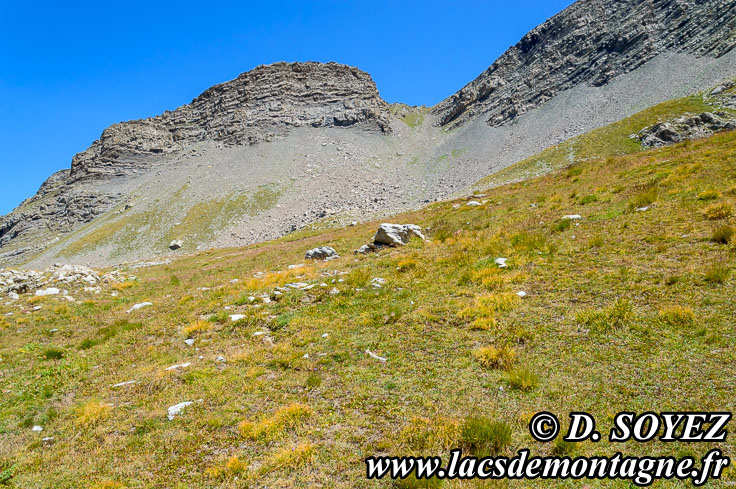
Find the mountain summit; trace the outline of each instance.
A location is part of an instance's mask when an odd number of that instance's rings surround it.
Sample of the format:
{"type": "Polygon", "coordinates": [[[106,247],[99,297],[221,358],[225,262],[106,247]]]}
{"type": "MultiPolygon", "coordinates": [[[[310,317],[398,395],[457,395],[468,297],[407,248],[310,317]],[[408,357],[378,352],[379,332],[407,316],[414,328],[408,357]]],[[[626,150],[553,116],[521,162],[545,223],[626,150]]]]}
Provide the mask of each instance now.
{"type": "Polygon", "coordinates": [[[204,248],[240,245],[278,237],[308,225],[334,226],[406,210],[467,190],[479,179],[560,142],[632,114],[648,106],[707,88],[736,75],[736,3],[722,0],[699,1],[689,0],[623,1],[581,0],[527,34],[470,84],[431,109],[385,103],[368,73],[337,63],[279,63],[259,67],[205,91],[190,103],[152,118],[116,124],[104,130],[99,139],[72,159],[71,168],[52,175],[36,194],[0,220],[0,264],[45,266],[60,260],[99,265],[149,258],[169,253],[170,241],[182,242],[180,253],[204,248]]]}

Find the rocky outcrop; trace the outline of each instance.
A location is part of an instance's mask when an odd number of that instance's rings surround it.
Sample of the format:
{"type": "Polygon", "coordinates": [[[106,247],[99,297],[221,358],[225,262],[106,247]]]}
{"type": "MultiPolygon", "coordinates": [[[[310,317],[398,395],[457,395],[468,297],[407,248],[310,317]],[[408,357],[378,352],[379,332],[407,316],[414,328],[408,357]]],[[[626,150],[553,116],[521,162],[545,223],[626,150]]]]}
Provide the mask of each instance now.
{"type": "Polygon", "coordinates": [[[543,104],[557,94],[582,83],[600,87],[616,76],[633,70],[662,53],[673,50],[704,56],[720,57],[736,46],[736,2],[729,0],[581,0],[528,33],[471,83],[436,106],[433,111],[438,117],[438,124],[454,128],[476,117],[483,117],[491,127],[508,124],[524,113],[543,104]]]}
{"type": "Polygon", "coordinates": [[[645,128],[631,137],[641,142],[642,146],[648,148],[659,147],[680,142],[687,140],[707,137],[718,131],[736,129],[736,118],[727,113],[715,113],[705,112],[697,115],[688,115],[667,121],[645,128]]]}
{"type": "MultiPolygon", "coordinates": [[[[66,286],[77,284],[83,286],[92,286],[102,283],[113,283],[128,280],[133,278],[124,275],[117,271],[113,271],[102,275],[89,267],[65,264],[56,264],[43,272],[39,271],[29,271],[0,268],[0,294],[6,294],[13,299],[17,299],[17,295],[36,291],[47,285],[66,286]]],[[[58,287],[49,287],[38,295],[55,295],[58,291],[58,287]]]]}
{"type": "Polygon", "coordinates": [[[364,245],[354,252],[357,254],[364,254],[379,250],[384,247],[394,247],[406,245],[414,237],[424,240],[426,239],[422,232],[420,226],[413,224],[401,224],[382,223],[379,227],[374,236],[371,243],[364,245]]]}
{"type": "Polygon", "coordinates": [[[712,89],[708,95],[709,101],[714,102],[722,107],[736,110],[736,81],[729,80],[712,89]]]}
{"type": "Polygon", "coordinates": [[[145,156],[171,153],[196,142],[209,140],[231,145],[252,144],[270,140],[287,133],[290,128],[305,126],[318,127],[340,127],[355,126],[382,132],[390,132],[388,104],[381,99],[370,75],[356,68],[334,63],[286,63],[282,62],[256,68],[239,76],[235,79],[209,88],[190,103],[153,118],[116,124],[106,129],[90,148],[72,158],[71,180],[149,170],[150,162],[145,156]]]}

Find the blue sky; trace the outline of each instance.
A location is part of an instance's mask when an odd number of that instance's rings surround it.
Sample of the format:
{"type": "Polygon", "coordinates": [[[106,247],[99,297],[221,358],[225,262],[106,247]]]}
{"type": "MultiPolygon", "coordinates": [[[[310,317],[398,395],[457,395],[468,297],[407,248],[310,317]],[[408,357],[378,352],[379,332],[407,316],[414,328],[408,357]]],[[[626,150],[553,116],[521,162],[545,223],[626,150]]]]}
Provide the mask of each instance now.
{"type": "Polygon", "coordinates": [[[477,76],[529,30],[571,4],[572,0],[460,1],[407,1],[389,2],[361,1],[167,2],[163,1],[75,2],[29,2],[22,0],[0,0],[0,181],[0,215],[8,212],[33,193],[52,172],[69,167],[73,155],[87,148],[108,125],[125,120],[148,117],[187,103],[208,87],[230,79],[258,65],[281,61],[335,61],[356,66],[372,75],[384,100],[432,106],[477,76]]]}

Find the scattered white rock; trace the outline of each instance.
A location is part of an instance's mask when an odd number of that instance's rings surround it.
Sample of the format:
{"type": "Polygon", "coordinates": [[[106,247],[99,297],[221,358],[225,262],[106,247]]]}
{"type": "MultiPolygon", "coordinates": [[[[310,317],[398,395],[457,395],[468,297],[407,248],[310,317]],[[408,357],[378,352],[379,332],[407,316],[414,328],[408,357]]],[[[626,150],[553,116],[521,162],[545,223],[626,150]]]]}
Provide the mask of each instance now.
{"type": "Polygon", "coordinates": [[[322,246],[324,247],[319,247],[308,250],[305,255],[305,259],[318,260],[328,261],[338,259],[339,255],[334,248],[327,246],[322,246]]]}
{"type": "Polygon", "coordinates": [[[379,277],[375,277],[370,282],[373,288],[380,289],[386,283],[386,279],[379,277]]]}
{"type": "Polygon", "coordinates": [[[646,206],[642,207],[636,208],[636,211],[639,212],[645,212],[649,210],[651,206],[646,206]]]}
{"type": "Polygon", "coordinates": [[[232,314],[234,315],[230,315],[230,320],[233,322],[235,322],[245,318],[246,316],[242,314],[232,314]]]}
{"type": "Polygon", "coordinates": [[[461,207],[460,204],[455,204],[451,207],[454,209],[459,209],[461,207]]]}
{"type": "Polygon", "coordinates": [[[167,371],[169,371],[181,369],[185,368],[191,365],[191,361],[187,363],[179,364],[171,366],[165,369],[167,371]]]}
{"type": "Polygon", "coordinates": [[[33,311],[38,311],[42,309],[42,306],[38,305],[40,306],[35,306],[33,309],[33,311]]]}
{"type": "Polygon", "coordinates": [[[334,287],[329,291],[330,296],[331,295],[336,295],[340,294],[340,290],[338,288],[334,287]]]}
{"type": "Polygon", "coordinates": [[[304,354],[302,358],[305,359],[309,359],[309,354],[307,353],[305,354],[304,354]]]}
{"type": "Polygon", "coordinates": [[[35,425],[32,427],[32,431],[35,432],[39,432],[43,431],[43,427],[39,425],[35,425]]]}
{"type": "Polygon", "coordinates": [[[193,339],[186,339],[184,342],[186,345],[191,346],[194,344],[195,340],[193,339]]]}
{"type": "Polygon", "coordinates": [[[239,282],[239,279],[232,279],[230,282],[230,284],[235,284],[239,282]]]}
{"type": "Polygon", "coordinates": [[[327,338],[329,335],[328,333],[324,333],[320,336],[323,338],[327,338]]]}
{"type": "Polygon", "coordinates": [[[11,301],[15,301],[19,300],[19,296],[18,294],[14,292],[10,292],[8,295],[8,297],[11,301]]]}
{"type": "Polygon", "coordinates": [[[365,352],[371,357],[384,363],[387,362],[387,359],[383,357],[379,356],[367,349],[365,352]]]}
{"type": "Polygon", "coordinates": [[[479,202],[474,200],[466,203],[467,206],[474,207],[482,206],[483,205],[479,202]]]}
{"type": "Polygon", "coordinates": [[[517,296],[522,297],[522,298],[527,296],[528,295],[527,292],[523,291],[519,291],[518,293],[517,291],[517,296]]]}
{"type": "Polygon", "coordinates": [[[38,296],[42,296],[57,295],[60,293],[60,289],[53,287],[48,287],[50,288],[36,290],[35,295],[38,296]]]}
{"type": "Polygon", "coordinates": [[[305,264],[292,264],[287,266],[287,270],[288,268],[289,270],[301,268],[305,266],[305,264]]]}
{"type": "Polygon", "coordinates": [[[494,263],[500,268],[506,268],[508,267],[507,263],[506,263],[508,259],[506,258],[499,257],[494,260],[494,263]]]}
{"type": "Polygon", "coordinates": [[[173,420],[175,416],[176,416],[186,407],[194,403],[190,401],[186,401],[175,405],[168,408],[167,412],[167,416],[169,420],[173,420]]]}
{"type": "Polygon", "coordinates": [[[112,385],[111,387],[114,388],[119,388],[124,386],[136,384],[139,381],[133,380],[129,381],[127,381],[112,385]]]}
{"type": "Polygon", "coordinates": [[[215,360],[216,362],[221,363],[225,363],[226,361],[225,357],[223,356],[218,356],[215,360]]]}
{"type": "Polygon", "coordinates": [[[253,337],[265,335],[269,334],[268,333],[268,332],[258,331],[252,334],[253,337]]]}
{"type": "Polygon", "coordinates": [[[169,245],[169,249],[173,250],[177,250],[183,247],[183,241],[181,240],[172,240],[169,245]]]}
{"type": "Polygon", "coordinates": [[[150,302],[145,302],[137,304],[136,304],[130,308],[127,312],[130,313],[137,310],[154,305],[150,302]]]}
{"type": "Polygon", "coordinates": [[[563,220],[575,220],[582,219],[582,216],[580,215],[575,214],[571,215],[566,215],[561,218],[563,220]]]}
{"type": "Polygon", "coordinates": [[[101,287],[84,287],[83,291],[91,293],[100,294],[101,292],[101,287]]]}

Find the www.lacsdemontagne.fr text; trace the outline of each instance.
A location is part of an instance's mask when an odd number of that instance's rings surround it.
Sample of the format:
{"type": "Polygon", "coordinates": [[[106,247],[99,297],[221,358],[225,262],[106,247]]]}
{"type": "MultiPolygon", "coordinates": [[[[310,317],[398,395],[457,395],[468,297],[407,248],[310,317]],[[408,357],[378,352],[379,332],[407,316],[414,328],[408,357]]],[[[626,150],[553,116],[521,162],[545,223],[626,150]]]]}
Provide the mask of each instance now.
{"type": "Polygon", "coordinates": [[[462,450],[451,450],[448,465],[443,465],[441,457],[370,457],[365,460],[367,479],[380,479],[387,477],[394,479],[404,479],[413,474],[418,479],[554,479],[614,479],[631,481],[638,486],[649,486],[656,480],[667,479],[687,480],[695,486],[701,486],[711,479],[719,479],[724,468],[729,465],[731,459],[723,456],[721,450],[713,449],[698,461],[691,457],[676,458],[672,457],[626,456],[619,453],[609,457],[544,457],[530,456],[530,451],[525,448],[512,457],[462,457],[462,450]]]}

